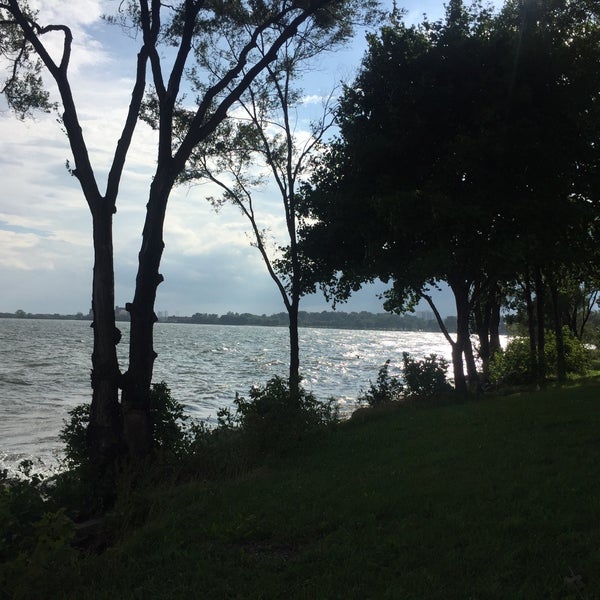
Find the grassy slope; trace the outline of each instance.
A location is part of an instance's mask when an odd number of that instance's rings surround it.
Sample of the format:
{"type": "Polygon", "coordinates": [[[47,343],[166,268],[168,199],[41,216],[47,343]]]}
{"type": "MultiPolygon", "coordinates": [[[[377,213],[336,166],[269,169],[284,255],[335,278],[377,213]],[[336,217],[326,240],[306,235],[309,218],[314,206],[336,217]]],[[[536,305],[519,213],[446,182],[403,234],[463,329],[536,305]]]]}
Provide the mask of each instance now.
{"type": "MultiPolygon", "coordinates": [[[[139,598],[420,598],[600,598],[600,384],[564,390],[486,399],[480,402],[437,408],[409,408],[343,426],[333,434],[304,444],[301,448],[240,479],[223,483],[194,483],[154,494],[148,523],[101,556],[90,558],[70,575],[91,582],[88,589],[69,592],[72,597],[139,598]]],[[[76,583],[63,575],[63,591],[76,583]]]]}

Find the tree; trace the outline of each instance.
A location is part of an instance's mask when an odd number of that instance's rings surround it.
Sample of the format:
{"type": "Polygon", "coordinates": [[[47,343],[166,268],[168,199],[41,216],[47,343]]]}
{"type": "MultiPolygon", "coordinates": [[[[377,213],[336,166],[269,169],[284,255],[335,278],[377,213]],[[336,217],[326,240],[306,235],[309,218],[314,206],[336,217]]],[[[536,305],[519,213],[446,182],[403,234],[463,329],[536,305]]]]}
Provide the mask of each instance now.
{"type": "Polygon", "coordinates": [[[120,5],[119,12],[108,20],[140,31],[140,42],[131,101],[111,165],[105,191],[100,190],[88,152],[69,79],[72,33],[67,25],[40,25],[25,1],[7,0],[0,2],[1,52],[11,63],[3,90],[11,107],[22,117],[35,108],[51,110],[51,98],[42,86],[41,73],[43,66],[57,85],[62,109],[61,119],[73,152],[72,174],[77,178],[92,214],[94,253],[93,291],[94,341],[92,380],[93,393],[88,436],[92,460],[102,469],[124,454],[137,460],[147,457],[151,449],[150,388],[155,353],[153,346],[154,305],[157,288],[163,279],[158,270],[163,250],[163,225],[169,196],[195,147],[210,137],[251,82],[275,59],[286,41],[297,35],[308,35],[312,29],[327,29],[351,18],[358,5],[341,0],[310,0],[303,2],[290,0],[215,2],[208,0],[183,0],[168,4],[153,0],[134,0],[120,5]],[[133,301],[126,306],[131,316],[128,371],[121,375],[115,352],[120,336],[114,321],[114,284],[112,238],[112,216],[116,209],[119,186],[134,130],[141,115],[151,106],[159,124],[156,168],[149,191],[133,301]],[[48,33],[59,33],[63,39],[62,53],[56,60],[43,40],[48,33]],[[192,89],[197,95],[193,108],[183,111],[185,94],[192,89]],[[182,111],[188,115],[184,128],[180,128],[182,111]],[[223,44],[223,40],[236,40],[234,47],[223,44]],[[153,87],[148,91],[147,70],[153,87]],[[121,404],[118,398],[119,387],[122,391],[121,404]]]}
{"type": "MultiPolygon", "coordinates": [[[[299,129],[298,122],[303,111],[302,91],[294,83],[323,53],[334,51],[347,41],[354,29],[348,19],[332,23],[325,28],[315,21],[302,35],[291,38],[283,45],[276,59],[270,63],[260,75],[254,78],[236,104],[238,109],[203,143],[197,145],[191,155],[189,165],[181,176],[182,181],[211,181],[222,190],[221,196],[207,198],[219,210],[226,202],[235,205],[248,220],[252,231],[252,243],[259,251],[269,274],[280,294],[288,315],[290,347],[289,371],[290,391],[297,398],[300,373],[298,318],[300,298],[306,292],[297,243],[297,188],[308,172],[312,155],[317,151],[332,122],[329,98],[325,103],[320,118],[312,122],[308,132],[299,129]],[[269,232],[260,226],[260,212],[256,212],[255,195],[268,182],[273,183],[281,200],[287,236],[286,247],[271,241],[269,232]]],[[[355,18],[360,16],[364,24],[372,23],[380,17],[376,1],[364,1],[351,10],[355,18]]],[[[257,50],[263,54],[274,41],[266,33],[257,50]]],[[[237,41],[229,38],[228,45],[235,48],[237,41]]]]}
{"type": "Polygon", "coordinates": [[[399,311],[410,310],[420,298],[427,300],[438,315],[427,289],[444,279],[455,294],[457,313],[457,340],[444,333],[453,348],[454,379],[457,390],[466,390],[462,364],[465,355],[470,379],[477,378],[469,333],[469,312],[478,295],[485,287],[488,276],[481,267],[484,250],[493,234],[492,217],[481,207],[479,186],[483,164],[471,160],[480,154],[478,134],[486,122],[474,105],[487,103],[490,87],[485,80],[496,75],[480,68],[489,51],[478,33],[488,27],[488,13],[478,13],[477,18],[456,11],[455,3],[451,3],[445,23],[432,24],[426,21],[421,27],[407,28],[397,20],[369,40],[369,50],[354,86],[346,89],[338,111],[340,135],[315,179],[315,193],[307,195],[312,215],[318,221],[306,234],[307,253],[325,260],[325,274],[340,270],[343,277],[335,279],[336,295],[349,293],[363,281],[377,277],[393,280],[393,287],[387,295],[386,308],[399,311]],[[485,218],[489,226],[481,226],[485,218]]]}
{"type": "Polygon", "coordinates": [[[253,244],[259,250],[271,278],[279,291],[288,316],[289,334],[289,388],[293,397],[297,398],[300,379],[300,364],[298,319],[300,298],[305,291],[302,266],[297,245],[297,186],[306,177],[312,157],[333,122],[327,101],[320,119],[312,123],[309,132],[297,131],[299,115],[303,108],[302,91],[294,87],[294,80],[311,61],[326,50],[332,50],[347,38],[337,30],[327,30],[310,37],[295,37],[286,43],[277,60],[269,65],[262,76],[255,79],[239,101],[240,115],[223,123],[208,144],[197,147],[192,156],[192,166],[185,173],[190,180],[209,179],[222,189],[222,196],[208,198],[217,209],[227,202],[237,206],[249,221],[252,230],[253,244]],[[260,226],[260,214],[256,213],[255,194],[269,181],[274,184],[282,203],[287,235],[286,250],[278,244],[274,249],[268,238],[270,234],[260,226]]]}
{"type": "Polygon", "coordinates": [[[469,9],[459,0],[449,2],[445,20],[408,28],[396,19],[369,40],[369,49],[355,83],[345,90],[337,115],[341,133],[327,153],[306,195],[307,214],[316,220],[305,232],[305,246],[319,278],[341,297],[376,276],[394,282],[385,307],[400,311],[410,309],[418,299],[429,299],[428,288],[445,280],[456,298],[457,338],[452,340],[455,386],[464,391],[463,356],[472,382],[477,376],[469,338],[472,309],[483,306],[501,282],[512,281],[525,267],[532,270],[540,305],[544,283],[542,265],[548,273],[567,262],[568,248],[590,238],[589,231],[597,210],[598,124],[598,9],[585,11],[568,0],[511,2],[496,16],[476,2],[469,9]]]}

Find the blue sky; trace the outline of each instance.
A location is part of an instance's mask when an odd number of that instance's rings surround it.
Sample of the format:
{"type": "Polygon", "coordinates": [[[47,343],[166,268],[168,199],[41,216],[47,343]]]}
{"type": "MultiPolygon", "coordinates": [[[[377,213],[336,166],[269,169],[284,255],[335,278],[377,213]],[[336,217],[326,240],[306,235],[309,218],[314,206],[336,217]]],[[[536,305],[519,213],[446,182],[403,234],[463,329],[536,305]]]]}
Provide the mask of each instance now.
{"type": "MultiPolygon", "coordinates": [[[[64,164],[71,158],[67,141],[53,115],[41,115],[19,123],[0,100],[0,167],[3,181],[0,196],[0,312],[16,311],[62,313],[87,312],[90,306],[92,265],[91,218],[77,181],[68,174],[64,164]]],[[[225,206],[217,215],[204,198],[212,192],[207,186],[179,187],[172,194],[165,224],[165,249],[161,270],[166,280],[159,288],[155,309],[175,314],[242,312],[270,313],[283,311],[283,305],[256,249],[249,245],[248,226],[237,209],[225,206]]],[[[75,3],[39,0],[32,2],[50,22],[66,22],[76,34],[71,71],[75,95],[93,163],[100,174],[107,170],[129,99],[136,47],[118,28],[107,28],[100,16],[118,3],[99,0],[79,0],[75,3]]],[[[132,298],[147,193],[153,169],[155,146],[154,134],[142,124],[137,129],[124,176],[114,222],[116,302],[122,306],[132,298]]],[[[330,54],[314,67],[303,83],[305,96],[326,96],[340,81],[352,81],[365,49],[364,33],[359,33],[345,50],[330,54]]],[[[397,4],[407,9],[407,22],[419,21],[425,11],[431,19],[443,15],[442,0],[406,0],[397,4]]],[[[386,288],[381,284],[364,289],[338,310],[383,310],[377,295],[386,288]]],[[[268,188],[261,194],[263,223],[276,236],[282,228],[282,216],[268,188]]],[[[325,310],[329,307],[320,295],[303,299],[302,310],[325,310]]],[[[442,315],[454,313],[448,293],[438,295],[442,315]]],[[[391,0],[381,3],[389,9],[391,0]]]]}

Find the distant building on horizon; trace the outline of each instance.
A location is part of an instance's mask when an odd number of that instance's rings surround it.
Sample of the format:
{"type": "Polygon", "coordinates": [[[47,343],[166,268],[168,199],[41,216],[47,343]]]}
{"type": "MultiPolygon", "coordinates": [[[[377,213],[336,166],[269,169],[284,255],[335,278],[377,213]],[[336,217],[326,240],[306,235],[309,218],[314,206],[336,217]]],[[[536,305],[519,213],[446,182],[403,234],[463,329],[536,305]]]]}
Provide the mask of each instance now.
{"type": "Polygon", "coordinates": [[[437,319],[436,318],[434,312],[429,310],[425,310],[427,311],[418,311],[416,312],[416,316],[421,319],[424,320],[428,321],[437,319]]]}
{"type": "Polygon", "coordinates": [[[118,318],[128,318],[129,314],[125,307],[116,306],[115,309],[115,317],[118,318]]]}

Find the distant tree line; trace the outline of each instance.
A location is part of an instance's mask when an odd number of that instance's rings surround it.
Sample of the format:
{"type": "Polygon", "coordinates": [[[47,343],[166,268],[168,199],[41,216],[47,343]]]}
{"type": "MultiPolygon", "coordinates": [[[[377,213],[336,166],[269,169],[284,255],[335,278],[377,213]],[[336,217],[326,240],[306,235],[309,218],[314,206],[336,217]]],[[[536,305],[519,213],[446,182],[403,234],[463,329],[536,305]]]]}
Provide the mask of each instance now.
{"type": "MultiPolygon", "coordinates": [[[[333,311],[310,312],[299,311],[299,327],[344,329],[385,330],[439,332],[438,322],[434,319],[423,318],[413,314],[373,313],[366,311],[357,312],[333,311]]],[[[286,311],[270,315],[232,312],[221,315],[210,313],[195,313],[191,316],[170,316],[159,320],[164,323],[176,323],[222,325],[289,327],[289,318],[286,311]]],[[[91,315],[79,312],[75,314],[43,313],[30,313],[20,309],[12,313],[0,312],[0,318],[84,320],[92,320],[91,315]]],[[[456,332],[456,316],[448,316],[444,320],[447,331],[456,332]]],[[[128,315],[117,314],[116,321],[128,321],[128,315]]],[[[504,324],[501,331],[505,333],[504,324]]]]}
{"type": "Polygon", "coordinates": [[[17,311],[11,313],[7,312],[0,312],[0,318],[38,319],[55,320],[61,319],[66,320],[91,320],[91,315],[85,315],[80,312],[73,314],[47,313],[35,313],[27,312],[19,308],[17,311]]]}
{"type": "MultiPolygon", "coordinates": [[[[329,311],[313,312],[299,311],[299,327],[351,329],[415,331],[439,332],[439,327],[437,321],[433,319],[424,319],[412,314],[401,315],[385,313],[329,311]]],[[[270,315],[256,315],[248,313],[239,313],[229,312],[220,316],[216,314],[196,313],[190,317],[169,317],[164,321],[171,322],[183,322],[203,324],[273,326],[288,327],[289,319],[287,312],[282,312],[270,315]]],[[[444,320],[450,331],[455,331],[456,325],[456,318],[451,316],[444,320]]]]}

